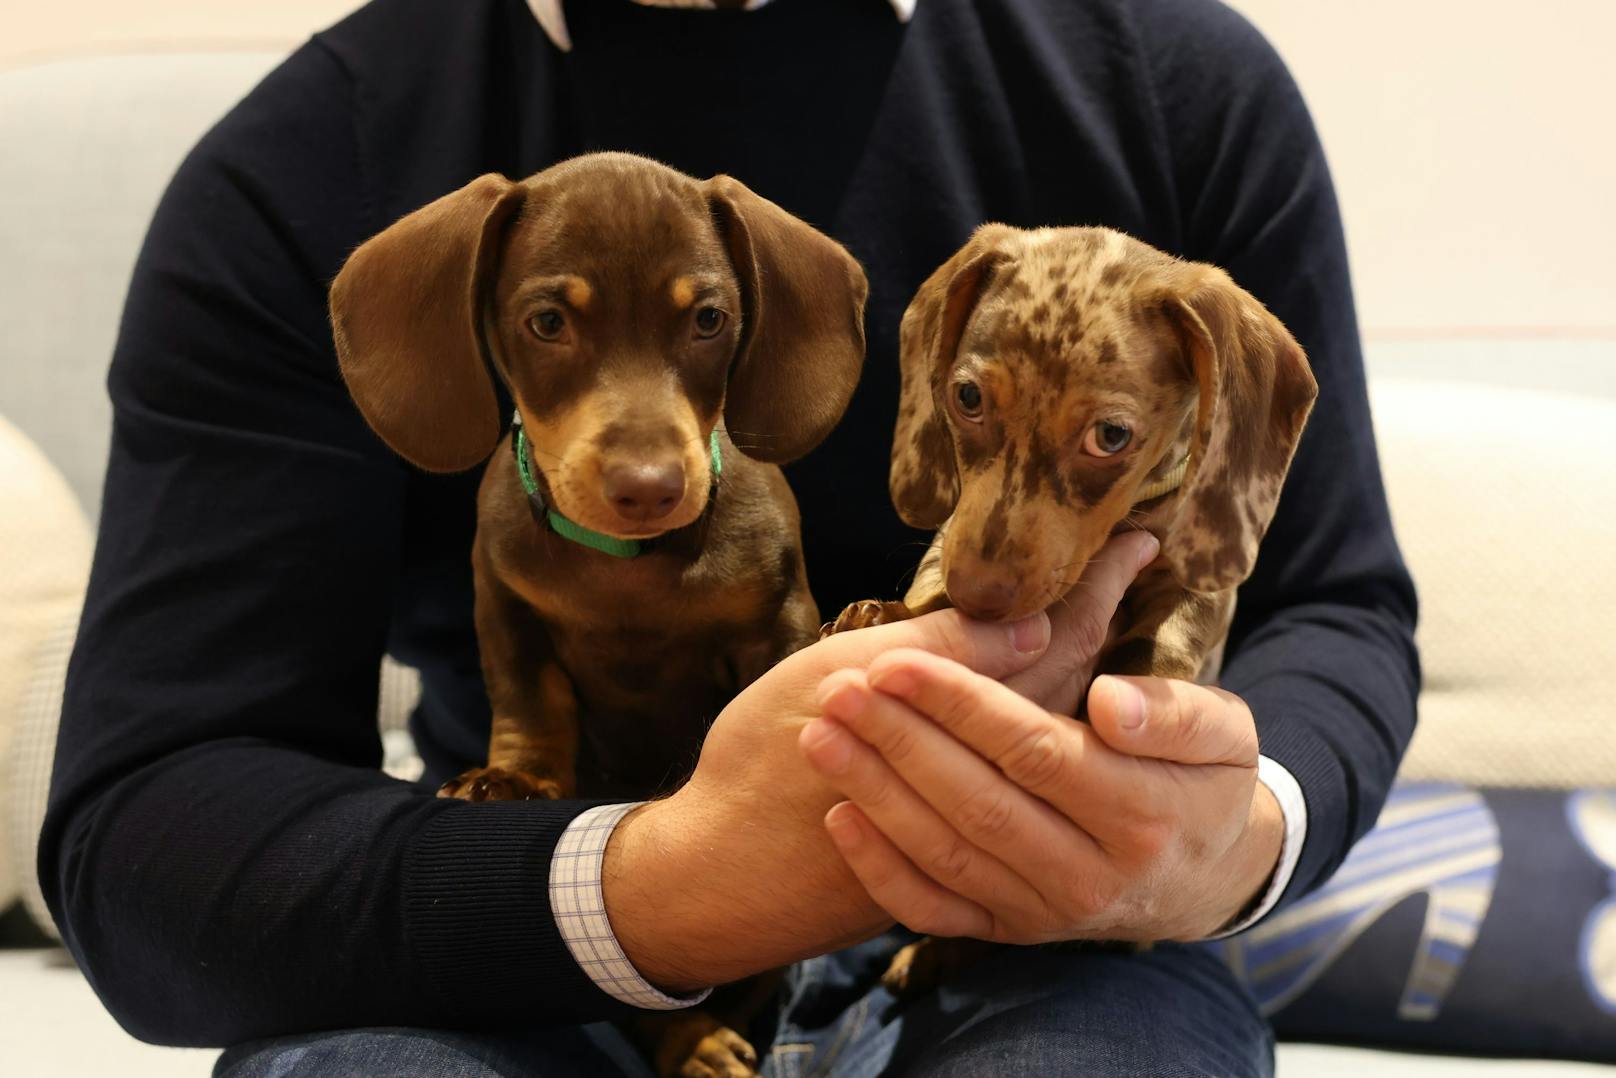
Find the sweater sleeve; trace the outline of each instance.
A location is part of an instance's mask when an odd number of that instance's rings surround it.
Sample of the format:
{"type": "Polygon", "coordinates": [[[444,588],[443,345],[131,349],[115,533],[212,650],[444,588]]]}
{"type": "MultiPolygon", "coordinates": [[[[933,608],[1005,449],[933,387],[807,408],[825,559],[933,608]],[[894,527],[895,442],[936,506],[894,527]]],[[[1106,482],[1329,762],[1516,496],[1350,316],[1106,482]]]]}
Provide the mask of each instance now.
{"type": "Polygon", "coordinates": [[[319,1028],[404,1024],[432,1027],[595,1020],[619,1007],[581,973],[558,934],[546,892],[552,849],[583,803],[463,804],[382,775],[375,715],[378,669],[401,576],[412,485],[432,481],[398,463],[362,424],[337,372],[326,315],[326,285],[349,249],[382,223],[371,220],[346,71],[316,41],[292,56],[196,147],[163,197],[134,273],[109,381],[115,426],[93,573],[70,673],[39,869],[52,910],[73,953],[111,1013],[140,1039],[201,1046],[319,1028]]]}
{"type": "Polygon", "coordinates": [[[1221,683],[1247,700],[1257,721],[1262,751],[1294,774],[1306,798],[1308,827],[1301,859],[1283,902],[1292,900],[1324,882],[1376,819],[1414,726],[1420,669],[1413,639],[1417,601],[1391,526],[1375,445],[1341,221],[1323,150],[1295,83],[1272,48],[1243,18],[1212,0],[1152,0],[1135,8],[1168,149],[1186,257],[1220,265],[1280,317],[1304,347],[1319,384],[1319,396],[1253,575],[1241,589],[1221,683]]]}

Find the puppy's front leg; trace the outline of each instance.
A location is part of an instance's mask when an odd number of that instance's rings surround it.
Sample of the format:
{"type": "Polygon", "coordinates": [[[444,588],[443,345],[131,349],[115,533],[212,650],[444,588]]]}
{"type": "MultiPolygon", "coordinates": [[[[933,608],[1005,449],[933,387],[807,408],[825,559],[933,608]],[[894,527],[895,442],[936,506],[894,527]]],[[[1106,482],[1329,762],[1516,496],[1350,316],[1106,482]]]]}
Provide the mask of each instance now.
{"type": "Polygon", "coordinates": [[[825,624],[820,631],[821,639],[837,633],[902,621],[949,606],[941,565],[942,543],[947,525],[936,534],[931,545],[919,564],[913,581],[902,601],[863,600],[848,605],[834,621],[825,624]]]}
{"type": "Polygon", "coordinates": [[[1138,580],[1126,597],[1127,624],[1112,647],[1100,658],[1096,672],[1134,676],[1151,676],[1210,682],[1216,678],[1224,639],[1233,615],[1236,592],[1232,589],[1216,593],[1198,593],[1185,590],[1164,570],[1138,580]]]}
{"type": "Polygon", "coordinates": [[[477,801],[569,798],[575,795],[578,734],[577,702],[570,680],[553,655],[547,630],[531,608],[500,581],[479,542],[474,549],[475,618],[484,675],[493,715],[487,766],[469,770],[441,787],[438,795],[477,801]]]}

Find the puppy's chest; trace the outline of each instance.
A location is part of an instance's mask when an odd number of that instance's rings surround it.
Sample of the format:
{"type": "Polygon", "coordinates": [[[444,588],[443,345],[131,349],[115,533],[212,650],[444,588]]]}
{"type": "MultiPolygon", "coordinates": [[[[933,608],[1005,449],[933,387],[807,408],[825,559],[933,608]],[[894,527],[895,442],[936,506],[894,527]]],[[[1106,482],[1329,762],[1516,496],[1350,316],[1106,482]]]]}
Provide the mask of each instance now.
{"type": "Polygon", "coordinates": [[[695,561],[654,552],[626,560],[597,555],[552,561],[534,559],[504,575],[505,581],[551,630],[552,637],[569,639],[580,647],[600,649],[602,656],[619,656],[630,646],[668,647],[696,637],[738,631],[768,622],[785,596],[787,582],[779,570],[780,557],[774,551],[757,551],[741,574],[718,553],[704,553],[695,561]]]}
{"type": "Polygon", "coordinates": [[[578,704],[580,744],[578,777],[585,796],[649,796],[662,792],[689,771],[710,722],[735,695],[789,649],[777,631],[754,614],[743,623],[701,621],[646,627],[641,618],[579,626],[551,626],[550,635],[557,659],[571,682],[578,704]]]}

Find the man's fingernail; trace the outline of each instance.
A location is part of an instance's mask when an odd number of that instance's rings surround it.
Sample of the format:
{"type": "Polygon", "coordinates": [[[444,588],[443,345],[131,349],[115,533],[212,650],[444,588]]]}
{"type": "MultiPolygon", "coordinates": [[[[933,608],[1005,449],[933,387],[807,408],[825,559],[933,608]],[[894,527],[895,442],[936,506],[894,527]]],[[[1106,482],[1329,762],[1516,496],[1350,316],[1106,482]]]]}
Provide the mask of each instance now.
{"type": "Polygon", "coordinates": [[[1138,544],[1138,559],[1136,567],[1136,571],[1142,570],[1156,558],[1160,550],[1160,541],[1151,533],[1146,532],[1146,539],[1138,544]]]}
{"type": "Polygon", "coordinates": [[[1116,677],[1108,677],[1104,679],[1112,696],[1119,727],[1125,730],[1134,731],[1139,729],[1143,724],[1145,716],[1144,697],[1140,690],[1131,683],[1116,677]]]}
{"type": "Polygon", "coordinates": [[[800,735],[799,742],[803,748],[814,755],[816,761],[821,768],[832,773],[839,773],[846,769],[851,756],[852,748],[847,735],[833,722],[816,718],[807,723],[800,735]]]}
{"type": "Polygon", "coordinates": [[[833,687],[828,693],[821,692],[820,706],[823,713],[839,719],[854,719],[861,713],[866,703],[866,694],[854,685],[844,683],[833,687]]]}
{"type": "Polygon", "coordinates": [[[862,840],[861,828],[852,815],[851,802],[841,802],[831,808],[827,813],[825,822],[835,841],[844,848],[855,848],[862,840]]]}
{"type": "Polygon", "coordinates": [[[907,697],[913,693],[916,687],[916,680],[912,671],[902,666],[896,666],[876,671],[869,679],[871,686],[890,696],[907,697]]]}
{"type": "Polygon", "coordinates": [[[1047,643],[1049,634],[1049,623],[1046,614],[1039,612],[1012,623],[1008,628],[1012,645],[1017,652],[1024,654],[1034,653],[1042,650],[1047,643]]]}

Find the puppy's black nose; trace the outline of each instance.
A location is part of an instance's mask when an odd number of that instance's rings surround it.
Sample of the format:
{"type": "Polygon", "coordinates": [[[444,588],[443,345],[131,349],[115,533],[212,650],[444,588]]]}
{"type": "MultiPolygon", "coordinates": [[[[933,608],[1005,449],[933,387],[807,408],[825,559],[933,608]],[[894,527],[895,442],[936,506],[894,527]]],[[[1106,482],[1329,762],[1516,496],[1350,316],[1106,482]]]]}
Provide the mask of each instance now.
{"type": "Polygon", "coordinates": [[[949,568],[945,587],[950,602],[962,612],[974,618],[990,621],[1002,619],[1010,610],[1016,594],[1016,584],[1013,576],[981,566],[968,568],[956,566],[949,568]]]}
{"type": "Polygon", "coordinates": [[[676,460],[662,463],[613,463],[603,471],[604,497],[621,516],[635,521],[650,522],[666,516],[681,502],[685,484],[682,462],[676,460]]]}

